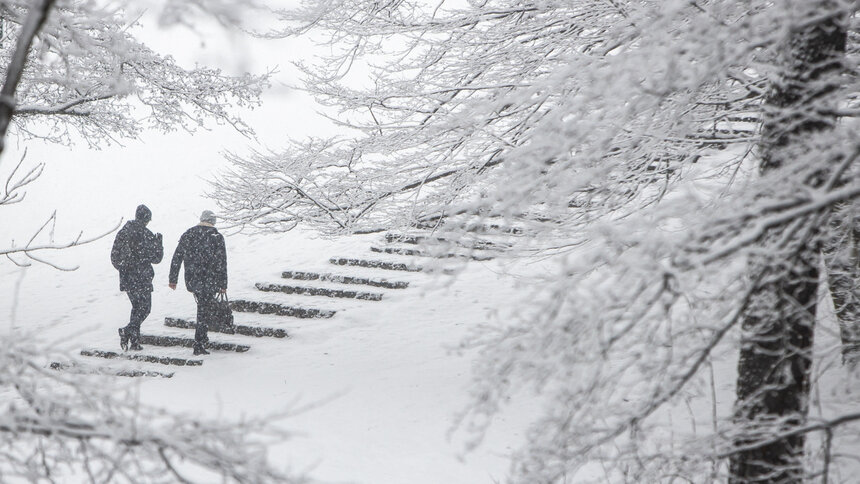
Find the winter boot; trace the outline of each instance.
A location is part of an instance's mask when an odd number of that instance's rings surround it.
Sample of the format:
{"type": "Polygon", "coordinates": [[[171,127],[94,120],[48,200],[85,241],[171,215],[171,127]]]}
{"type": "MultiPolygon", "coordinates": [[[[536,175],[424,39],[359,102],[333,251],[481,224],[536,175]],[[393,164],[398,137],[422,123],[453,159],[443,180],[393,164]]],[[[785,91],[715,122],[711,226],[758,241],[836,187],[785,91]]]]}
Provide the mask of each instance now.
{"type": "Polygon", "coordinates": [[[124,327],[123,328],[119,328],[118,331],[120,338],[120,345],[122,350],[124,351],[128,350],[128,341],[129,339],[124,327]]]}
{"type": "Polygon", "coordinates": [[[195,342],[193,345],[193,355],[197,356],[198,355],[206,355],[211,354],[203,347],[205,346],[201,343],[195,342]]]}
{"type": "Polygon", "coordinates": [[[203,345],[209,344],[208,331],[208,325],[205,323],[197,323],[195,327],[195,334],[194,338],[196,342],[198,342],[203,345]]]}
{"type": "Polygon", "coordinates": [[[140,346],[139,341],[140,337],[139,328],[134,330],[133,329],[129,337],[129,348],[134,351],[141,351],[143,348],[140,346]]]}

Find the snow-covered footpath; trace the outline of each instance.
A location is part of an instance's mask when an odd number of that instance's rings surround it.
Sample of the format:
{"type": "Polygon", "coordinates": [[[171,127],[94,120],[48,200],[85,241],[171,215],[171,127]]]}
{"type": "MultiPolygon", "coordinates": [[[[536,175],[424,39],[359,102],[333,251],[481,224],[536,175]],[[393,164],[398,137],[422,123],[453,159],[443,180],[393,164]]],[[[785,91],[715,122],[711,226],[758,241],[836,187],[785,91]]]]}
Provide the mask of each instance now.
{"type": "MultiPolygon", "coordinates": [[[[476,267],[452,282],[420,274],[334,267],[327,263],[329,255],[368,255],[369,237],[354,237],[333,241],[315,239],[297,231],[281,236],[228,238],[231,296],[288,302],[307,307],[339,310],[333,319],[303,319],[236,313],[237,322],[286,328],[289,339],[257,338],[212,334],[212,340],[251,344],[249,353],[213,352],[198,369],[147,365],[151,370],[176,371],[173,378],[116,379],[116,385],[137,385],[143,402],[219,419],[254,417],[305,409],[279,423],[297,434],[288,444],[272,450],[274,461],[325,480],[368,483],[480,483],[502,477],[506,467],[505,456],[519,441],[520,423],[500,421],[482,449],[463,456],[462,434],[449,438],[454,415],[467,404],[472,354],[451,352],[473,323],[482,321],[486,312],[508,296],[488,267],[476,267]],[[254,282],[278,282],[281,270],[321,271],[380,276],[411,282],[408,289],[373,290],[384,293],[383,301],[338,301],[328,297],[255,294],[254,282]]],[[[76,272],[60,272],[38,265],[23,272],[3,267],[2,294],[18,293],[14,301],[4,298],[0,314],[14,316],[12,332],[34,330],[71,356],[86,347],[118,350],[116,328],[125,322],[130,304],[117,287],[117,277],[108,260],[110,240],[105,240],[75,251],[83,265],[76,272]]],[[[166,288],[168,260],[157,266],[153,313],[143,324],[143,333],[176,334],[178,330],[163,327],[164,316],[194,317],[194,303],[189,293],[166,288]]],[[[191,349],[171,350],[170,354],[190,357],[191,349]]],[[[87,362],[110,364],[99,359],[87,362]]]]}
{"type": "MultiPolygon", "coordinates": [[[[247,353],[212,352],[201,368],[179,368],[150,364],[149,369],[176,372],[173,378],[115,378],[115,385],[137,385],[142,402],[217,419],[239,419],[293,411],[280,425],[296,433],[286,444],[270,449],[272,461],[322,480],[362,483],[489,483],[501,480],[508,466],[507,455],[521,443],[525,418],[538,409],[523,407],[513,409],[500,417],[480,448],[464,454],[467,431],[451,431],[456,415],[469,401],[470,371],[475,351],[452,351],[473,326],[487,320],[487,313],[513,299],[514,284],[501,276],[494,262],[475,263],[457,277],[334,266],[327,261],[331,257],[372,257],[370,245],[379,245],[381,235],[322,239],[309,232],[295,231],[280,235],[228,235],[229,296],[339,311],[332,319],[303,319],[236,313],[237,322],[285,328],[289,339],[257,338],[213,334],[212,340],[241,342],[252,346],[247,353]],[[384,292],[383,301],[337,300],[329,297],[262,293],[254,288],[256,282],[285,282],[279,275],[286,270],[313,271],[380,277],[411,282],[408,289],[381,289],[353,286],[346,289],[384,292]]],[[[214,155],[171,150],[170,157],[148,143],[137,160],[125,160],[117,167],[117,150],[94,153],[87,159],[65,164],[60,154],[30,152],[30,158],[52,160],[44,177],[33,186],[25,203],[5,209],[0,241],[22,244],[56,207],[59,219],[53,235],[58,242],[74,238],[82,228],[87,235],[103,231],[132,215],[137,203],[148,203],[154,214],[150,229],[164,234],[165,258],[156,268],[152,315],[143,323],[143,333],[179,334],[183,331],[162,326],[165,316],[194,318],[195,308],[192,296],[181,288],[174,292],[167,287],[169,259],[181,233],[196,222],[199,212],[213,204],[202,197],[214,155]]],[[[130,305],[108,260],[113,234],[89,245],[40,255],[61,266],[80,266],[70,273],[35,263],[25,270],[5,261],[0,264],[0,331],[5,339],[32,332],[73,359],[84,348],[119,350],[115,328],[126,324],[130,305]]],[[[191,357],[191,349],[173,349],[169,353],[191,357]]],[[[405,257],[388,255],[375,259],[399,260],[405,257]]],[[[108,363],[91,358],[86,363],[108,363]]]]}

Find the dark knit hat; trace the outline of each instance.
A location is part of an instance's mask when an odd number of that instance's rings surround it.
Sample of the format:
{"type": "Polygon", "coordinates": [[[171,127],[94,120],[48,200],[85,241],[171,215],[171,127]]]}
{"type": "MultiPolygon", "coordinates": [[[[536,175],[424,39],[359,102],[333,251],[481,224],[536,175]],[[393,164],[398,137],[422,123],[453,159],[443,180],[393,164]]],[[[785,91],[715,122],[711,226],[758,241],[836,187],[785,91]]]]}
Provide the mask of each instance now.
{"type": "Polygon", "coordinates": [[[147,223],[152,219],[152,214],[149,208],[142,204],[137,207],[135,217],[136,220],[142,223],[147,223]]]}

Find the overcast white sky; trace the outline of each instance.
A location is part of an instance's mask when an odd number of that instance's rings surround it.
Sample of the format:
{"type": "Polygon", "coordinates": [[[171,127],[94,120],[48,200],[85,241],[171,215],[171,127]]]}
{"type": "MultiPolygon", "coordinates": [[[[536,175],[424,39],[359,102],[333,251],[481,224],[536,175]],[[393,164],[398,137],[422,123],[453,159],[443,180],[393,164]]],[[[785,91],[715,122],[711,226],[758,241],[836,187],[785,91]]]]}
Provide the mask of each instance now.
{"type": "Polygon", "coordinates": [[[132,217],[138,203],[146,203],[154,212],[152,228],[165,233],[166,239],[193,224],[202,209],[214,208],[214,204],[203,196],[208,178],[225,165],[221,153],[225,150],[243,152],[249,148],[277,150],[284,146],[288,137],[327,136],[335,132],[330,122],[315,113],[318,108],[305,93],[290,88],[300,83],[291,62],[312,53],[313,47],[307,40],[263,40],[209,26],[199,26],[198,33],[179,27],[164,29],[155,27],[145,17],[146,28],[137,31],[154,50],[174,56],[182,65],[190,66],[195,63],[218,67],[232,73],[247,71],[258,73],[277,67],[278,71],[261,107],[244,113],[245,118],[258,134],[257,140],[246,139],[228,127],[218,126],[192,134],[181,131],[169,134],[147,132],[140,141],[124,141],[124,146],[112,146],[94,151],[82,143],[70,147],[50,145],[38,141],[9,139],[9,147],[0,160],[0,174],[8,174],[9,167],[27,149],[27,163],[47,162],[43,177],[28,189],[25,202],[1,209],[0,246],[7,247],[12,239],[20,246],[57,209],[58,218],[55,235],[57,242],[74,238],[81,229],[88,236],[108,230],[124,218],[132,217]]]}

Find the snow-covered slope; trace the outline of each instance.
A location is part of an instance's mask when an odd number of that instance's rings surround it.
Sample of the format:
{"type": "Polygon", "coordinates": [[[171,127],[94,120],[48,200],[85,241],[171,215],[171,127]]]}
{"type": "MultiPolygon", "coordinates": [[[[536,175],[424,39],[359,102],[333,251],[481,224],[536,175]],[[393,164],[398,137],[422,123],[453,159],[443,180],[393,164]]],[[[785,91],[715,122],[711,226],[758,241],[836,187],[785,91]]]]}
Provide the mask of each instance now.
{"type": "MultiPolygon", "coordinates": [[[[336,311],[335,317],[310,319],[236,312],[236,323],[285,329],[290,338],[259,338],[211,333],[212,341],[241,343],[252,347],[245,353],[213,351],[200,367],[181,367],[79,357],[81,348],[91,348],[119,352],[116,328],[125,324],[130,304],[118,290],[117,275],[108,260],[112,236],[63,255],[81,262],[80,270],[64,273],[38,264],[24,271],[4,266],[1,291],[18,297],[3,300],[0,314],[14,316],[12,333],[32,330],[65,351],[69,360],[115,368],[139,368],[174,374],[172,378],[105,378],[118,385],[137,385],[143,402],[220,419],[238,419],[292,411],[297,413],[279,423],[297,434],[287,444],[271,449],[273,461],[325,480],[365,483],[489,483],[504,476],[507,454],[520,444],[524,418],[537,409],[522,408],[506,414],[478,450],[464,455],[465,430],[451,433],[455,415],[468,403],[472,352],[453,351],[472,326],[484,321],[488,312],[513,299],[514,285],[500,276],[494,262],[475,262],[456,278],[444,275],[333,265],[331,256],[405,262],[416,258],[370,252],[369,247],[382,245],[381,235],[348,237],[335,240],[319,239],[306,232],[296,231],[279,236],[228,236],[230,297],[336,311]],[[258,291],[256,282],[382,293],[380,301],[258,291]],[[282,271],[326,273],[408,282],[408,288],[393,289],[354,284],[283,279],[282,271]]],[[[194,331],[164,327],[164,317],[194,318],[195,306],[191,295],[183,290],[171,291],[166,287],[169,258],[179,233],[165,233],[165,260],[157,266],[152,314],[143,324],[142,333],[189,337],[194,331]]],[[[191,349],[146,346],[144,354],[191,358],[191,349]]],[[[160,230],[156,211],[152,229],[160,230]]]]}

